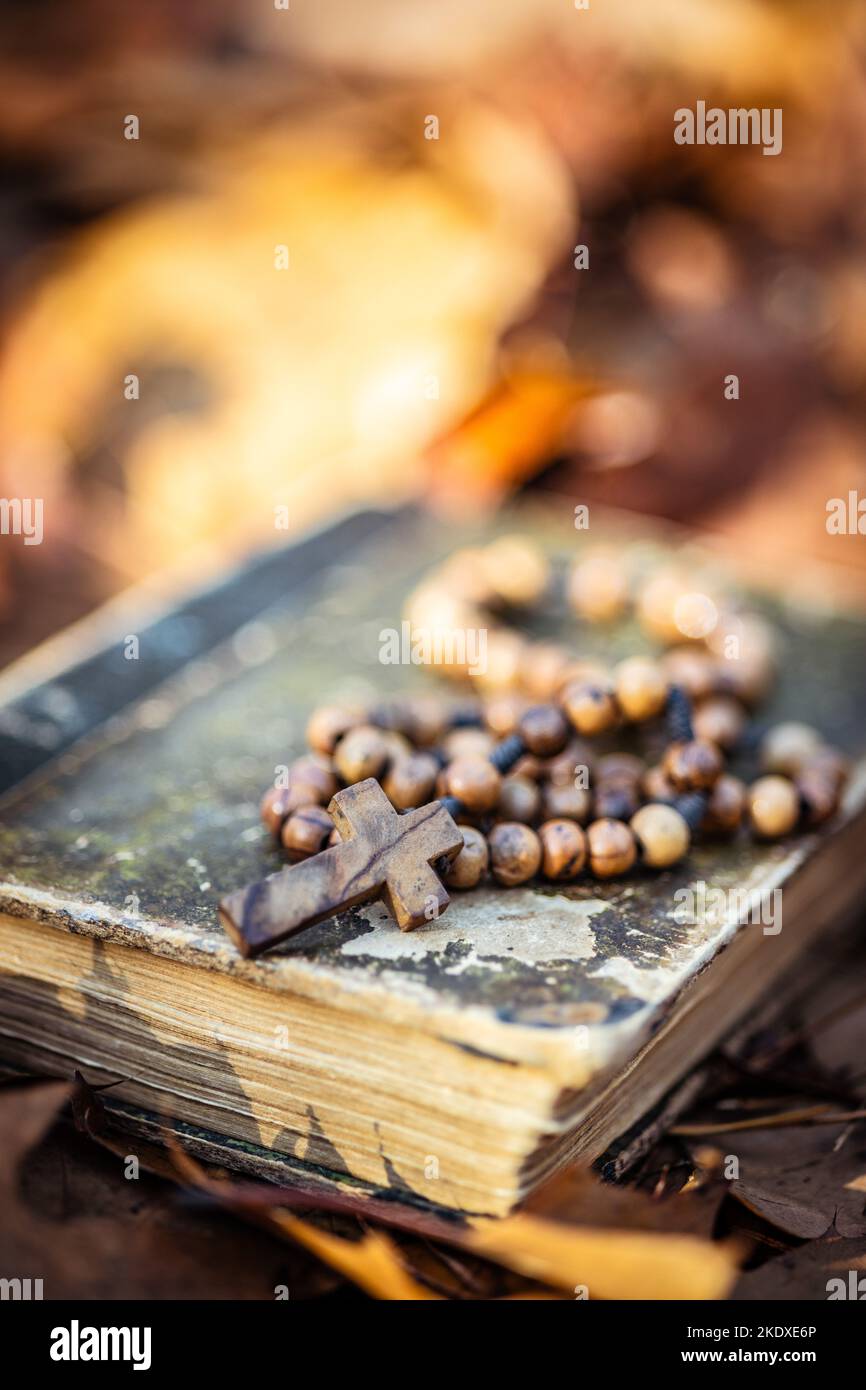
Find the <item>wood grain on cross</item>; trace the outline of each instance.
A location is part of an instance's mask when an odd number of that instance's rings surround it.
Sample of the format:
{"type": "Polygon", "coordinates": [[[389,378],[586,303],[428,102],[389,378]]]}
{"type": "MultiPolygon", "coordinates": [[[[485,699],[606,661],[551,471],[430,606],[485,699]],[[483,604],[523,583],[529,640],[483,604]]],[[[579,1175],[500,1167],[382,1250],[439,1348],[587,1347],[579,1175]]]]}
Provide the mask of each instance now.
{"type": "Polygon", "coordinates": [[[343,842],[225,896],[220,905],[220,920],[242,954],[248,958],[351,905],[382,898],[402,930],[411,930],[445,909],[450,898],[432,866],[434,860],[452,860],[464,845],[461,831],[443,806],[437,801],[399,816],[376,781],[371,778],[338,792],[328,806],[343,842]]]}

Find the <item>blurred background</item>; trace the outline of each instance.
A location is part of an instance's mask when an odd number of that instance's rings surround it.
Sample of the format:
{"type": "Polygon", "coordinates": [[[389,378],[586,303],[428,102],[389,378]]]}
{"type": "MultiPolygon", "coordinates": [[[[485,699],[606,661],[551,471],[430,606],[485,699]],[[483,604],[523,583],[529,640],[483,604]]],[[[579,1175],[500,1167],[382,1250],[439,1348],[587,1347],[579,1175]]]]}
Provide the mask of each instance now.
{"type": "Polygon", "coordinates": [[[0,662],[5,662],[139,578],[177,566],[203,574],[357,505],[417,501],[473,516],[524,489],[688,523],[779,578],[863,599],[863,537],[827,534],[827,500],[866,490],[866,7],[853,0],[590,0],[384,0],[77,0],[6,0],[0,13],[0,163],[3,169],[0,244],[0,496],[44,498],[44,543],[0,536],[0,662]],[[696,104],[783,109],[783,153],[767,158],[758,146],[676,145],[673,112],[696,104]],[[725,398],[728,374],[739,376],[739,400],[725,398]]]}

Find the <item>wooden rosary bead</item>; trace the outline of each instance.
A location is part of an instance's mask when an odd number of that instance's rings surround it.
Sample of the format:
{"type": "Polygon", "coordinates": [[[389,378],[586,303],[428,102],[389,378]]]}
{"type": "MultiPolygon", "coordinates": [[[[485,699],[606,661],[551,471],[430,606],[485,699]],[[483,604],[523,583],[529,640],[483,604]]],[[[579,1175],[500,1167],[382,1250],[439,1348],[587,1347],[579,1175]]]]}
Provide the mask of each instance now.
{"type": "Polygon", "coordinates": [[[491,872],[498,883],[508,886],[514,886],[528,881],[538,872],[542,855],[541,843],[537,834],[527,826],[514,822],[501,822],[493,827],[488,838],[491,872]]]}
{"type": "Polygon", "coordinates": [[[595,877],[610,878],[626,873],[633,866],[637,852],[635,838],[630,828],[620,821],[609,819],[594,820],[586,832],[590,868],[595,877]]]}
{"type": "Polygon", "coordinates": [[[289,816],[282,827],[281,838],[284,847],[292,860],[300,860],[316,853],[326,847],[334,826],[331,818],[321,806],[315,804],[300,807],[289,816]]]}
{"type": "Polygon", "coordinates": [[[502,779],[500,775],[487,759],[476,756],[465,756],[454,760],[445,770],[444,784],[446,794],[456,797],[473,816],[493,810],[498,803],[502,779]]]}
{"type": "Polygon", "coordinates": [[[365,717],[362,711],[356,707],[333,705],[320,706],[312,712],[306,728],[306,740],[313,751],[329,755],[333,753],[337,744],[350,730],[363,722],[365,717]]]}
{"type": "Polygon", "coordinates": [[[692,701],[699,701],[707,698],[716,691],[719,683],[718,662],[714,656],[702,648],[690,645],[682,645],[669,649],[661,659],[662,668],[669,682],[681,687],[692,701]]]}
{"type": "Polygon", "coordinates": [[[558,819],[568,819],[585,825],[589,820],[592,812],[593,800],[591,790],[575,785],[573,780],[570,784],[549,784],[542,789],[542,815],[545,820],[558,819]]]}
{"type": "Polygon", "coordinates": [[[571,571],[568,584],[568,598],[575,612],[582,618],[593,623],[612,623],[624,613],[629,597],[629,584],[627,572],[617,556],[603,552],[597,552],[578,562],[571,571]]]}
{"type": "Polygon", "coordinates": [[[640,847],[644,864],[652,868],[667,868],[681,860],[688,852],[690,841],[689,827],[683,816],[672,806],[653,802],[641,808],[631,817],[630,826],[640,847]]]}
{"type": "Polygon", "coordinates": [[[546,556],[539,546],[525,536],[515,534],[502,536],[484,548],[480,557],[480,564],[487,582],[495,597],[511,607],[526,607],[537,603],[546,591],[550,577],[550,567],[546,556]]]}
{"type": "Polygon", "coordinates": [[[552,785],[574,785],[576,775],[579,768],[585,768],[588,776],[592,776],[594,764],[594,756],[588,743],[581,741],[572,741],[563,752],[547,762],[543,770],[547,781],[552,785]]]}
{"type": "Polygon", "coordinates": [[[788,835],[797,824],[800,811],[799,797],[793,782],[783,776],[769,775],[760,778],[748,788],[748,805],[751,821],[756,833],[763,838],[773,839],[788,835]]]}
{"type": "Polygon", "coordinates": [[[828,745],[822,745],[815,754],[809,757],[801,769],[803,773],[819,772],[831,782],[839,794],[847,782],[850,770],[850,765],[848,759],[836,749],[828,745]]]}
{"type": "Polygon", "coordinates": [[[816,756],[822,747],[822,739],[816,730],[805,723],[790,721],[776,725],[769,730],[762,741],[760,751],[761,766],[768,772],[795,778],[808,762],[816,756]]]}
{"type": "Polygon", "coordinates": [[[470,826],[460,826],[463,837],[463,847],[449,865],[444,876],[444,881],[447,887],[462,890],[469,890],[475,888],[488,870],[489,856],[487,841],[481,832],[470,826]]]}
{"type": "Polygon", "coordinates": [[[519,775],[511,775],[503,778],[497,810],[497,815],[504,820],[529,824],[538,818],[541,805],[541,792],[537,784],[530,777],[519,775]]]}
{"type": "Polygon", "coordinates": [[[431,798],[439,769],[435,758],[428,753],[418,752],[394,759],[382,783],[383,791],[397,810],[406,810],[425,805],[431,798]]]}
{"type": "Polygon", "coordinates": [[[520,661],[519,678],[522,686],[534,700],[549,700],[555,696],[561,687],[570,662],[570,655],[564,648],[548,643],[536,642],[527,647],[520,661]]]}
{"type": "Polygon", "coordinates": [[[596,819],[629,820],[638,809],[640,802],[637,783],[619,782],[609,782],[596,786],[594,796],[594,815],[596,819]]]}
{"type": "Polygon", "coordinates": [[[502,629],[488,630],[486,672],[477,678],[477,684],[487,691],[506,691],[515,689],[518,685],[521,660],[527,644],[519,634],[502,629]]]}
{"type": "Polygon", "coordinates": [[[458,728],[450,731],[442,741],[442,753],[448,762],[467,756],[487,759],[495,746],[495,739],[488,730],[480,728],[458,728]]]}
{"type": "Polygon", "coordinates": [[[324,755],[316,753],[309,753],[293,761],[289,768],[289,786],[299,785],[314,789],[317,794],[309,798],[322,804],[327,804],[339,788],[339,782],[334,772],[332,760],[324,755]]]}
{"type": "Polygon", "coordinates": [[[562,705],[567,717],[576,731],[583,736],[594,736],[610,729],[617,723],[619,712],[612,691],[604,686],[591,683],[576,683],[567,685],[561,694],[562,705]]]}
{"type": "Polygon", "coordinates": [[[807,766],[794,781],[804,812],[804,818],[807,825],[814,826],[823,823],[834,815],[838,807],[839,799],[837,784],[818,767],[811,768],[807,766]]]}
{"type": "Polygon", "coordinates": [[[721,623],[708,640],[715,653],[723,658],[719,663],[719,671],[725,689],[751,707],[760,702],[766,697],[773,683],[776,671],[774,632],[762,618],[748,614],[737,618],[731,629],[726,630],[726,625],[721,623]],[[737,656],[726,659],[725,645],[731,636],[737,640],[737,656]]]}
{"type": "Polygon", "coordinates": [[[542,851],[542,874],[552,881],[568,881],[574,879],[580,872],[586,860],[586,840],[583,830],[573,821],[562,819],[547,820],[539,827],[538,834],[542,851]]]}
{"type": "Polygon", "coordinates": [[[746,723],[746,716],[743,707],[734,697],[726,695],[715,695],[701,702],[694,711],[692,720],[695,736],[702,740],[709,741],[726,751],[733,749],[741,739],[746,723]]]}
{"type": "Polygon", "coordinates": [[[677,743],[670,745],[666,752],[663,764],[665,774],[679,791],[708,790],[713,786],[724,768],[721,752],[715,744],[702,739],[695,739],[685,743],[677,743]]]}
{"type": "Polygon", "coordinates": [[[596,784],[621,784],[639,785],[646,771],[644,761],[635,755],[627,753],[613,753],[602,756],[596,763],[593,779],[596,784]]]}
{"type": "Polygon", "coordinates": [[[448,726],[448,710],[444,701],[434,696],[421,695],[410,697],[407,709],[407,726],[405,731],[418,748],[425,748],[439,742],[448,726]]]}
{"type": "Polygon", "coordinates": [[[657,569],[649,576],[637,595],[636,610],[638,621],[648,635],[667,646],[679,641],[684,635],[677,622],[677,605],[689,592],[689,585],[685,573],[673,568],[657,569]]]}
{"type": "Polygon", "coordinates": [[[663,710],[666,702],[668,682],[656,662],[639,655],[625,660],[616,667],[613,674],[615,695],[624,716],[634,722],[644,721],[657,717],[663,710]]]}
{"type": "Polygon", "coordinates": [[[504,693],[492,697],[486,701],[484,708],[485,724],[497,741],[516,732],[520,718],[527,706],[526,698],[512,693],[504,693]]]}
{"type": "Polygon", "coordinates": [[[388,759],[388,744],[381,731],[370,725],[360,725],[347,733],[338,744],[334,754],[334,764],[340,776],[348,786],[370,778],[379,778],[385,769],[388,759]]]}
{"type": "Polygon", "coordinates": [[[269,787],[263,795],[260,805],[260,817],[264,825],[273,836],[278,837],[284,822],[291,810],[289,788],[279,787],[269,787]]]}
{"type": "Polygon", "coordinates": [[[567,720],[561,709],[556,704],[541,704],[530,707],[519,719],[518,730],[530,753],[542,758],[552,757],[562,752],[568,742],[571,731],[567,720]]]}
{"type": "Polygon", "coordinates": [[[729,774],[722,774],[710,792],[707,807],[699,828],[703,834],[731,834],[738,829],[742,821],[746,804],[746,786],[741,780],[729,774]]]}
{"type": "Polygon", "coordinates": [[[666,774],[662,766],[657,765],[650,768],[644,773],[641,784],[642,793],[646,799],[653,802],[670,803],[677,799],[677,790],[666,774]]]}

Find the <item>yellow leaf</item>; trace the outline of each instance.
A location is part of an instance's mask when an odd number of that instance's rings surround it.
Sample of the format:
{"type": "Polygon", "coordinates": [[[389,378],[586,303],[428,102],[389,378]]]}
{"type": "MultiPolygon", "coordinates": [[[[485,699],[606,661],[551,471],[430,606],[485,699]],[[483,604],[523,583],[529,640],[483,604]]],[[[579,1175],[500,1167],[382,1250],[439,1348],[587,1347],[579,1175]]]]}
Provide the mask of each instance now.
{"type": "Polygon", "coordinates": [[[568,1226],[519,1214],[502,1220],[475,1222],[470,1249],[494,1259],[527,1276],[572,1292],[576,1286],[587,1285],[591,1296],[609,1299],[718,1299],[725,1296],[736,1276],[737,1266],[733,1245],[709,1242],[693,1236],[568,1226]]]}

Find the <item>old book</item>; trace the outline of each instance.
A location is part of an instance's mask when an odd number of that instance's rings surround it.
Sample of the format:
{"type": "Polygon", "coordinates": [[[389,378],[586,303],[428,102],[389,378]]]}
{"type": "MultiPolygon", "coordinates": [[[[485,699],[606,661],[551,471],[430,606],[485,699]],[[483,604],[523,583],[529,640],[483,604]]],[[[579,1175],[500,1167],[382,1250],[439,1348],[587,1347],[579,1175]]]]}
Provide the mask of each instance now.
{"type": "MultiPolygon", "coordinates": [[[[346,1184],[471,1212],[505,1212],[551,1172],[577,1155],[593,1160],[655,1103],[777,980],[799,950],[855,904],[866,882],[864,778],[855,774],[843,814],[824,832],[765,847],[746,840],[698,848],[676,871],[615,881],[455,894],[442,918],[404,935],[379,905],[355,907],[254,961],[243,960],[216,921],[219,897],[282,863],[257,821],[258,799],[278,765],[302,749],[305,712],[323,698],[401,688],[430,679],[416,669],[379,664],[380,633],[399,626],[402,595],[424,570],[464,537],[420,515],[358,515],[291,548],[267,553],[218,585],[176,601],[159,613],[133,594],[0,677],[0,761],[5,789],[0,816],[0,1054],[14,1068],[118,1083],[103,1094],[116,1123],[153,1138],[175,1132],[195,1152],[224,1165],[297,1182],[346,1184]],[[684,891],[693,893],[693,921],[673,909],[684,891]]],[[[766,713],[813,718],[853,752],[862,734],[863,623],[845,615],[799,615],[787,605],[779,614],[786,640],[783,704],[766,713]]],[[[576,543],[555,518],[521,517],[557,551],[576,543]]],[[[593,636],[625,652],[634,633],[593,636]]]]}

